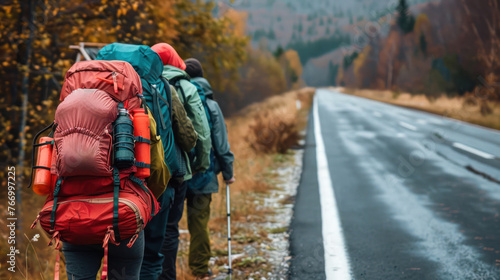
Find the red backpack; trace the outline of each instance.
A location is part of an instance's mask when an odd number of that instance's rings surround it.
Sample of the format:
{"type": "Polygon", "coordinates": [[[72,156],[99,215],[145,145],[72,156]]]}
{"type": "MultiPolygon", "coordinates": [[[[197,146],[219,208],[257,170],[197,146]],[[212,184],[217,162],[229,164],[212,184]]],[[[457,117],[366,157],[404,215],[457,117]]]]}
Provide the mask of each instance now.
{"type": "MultiPolygon", "coordinates": [[[[53,145],[50,173],[53,177],[52,182],[53,188],[32,227],[39,221],[42,228],[52,236],[51,242],[59,249],[59,241],[82,245],[103,243],[105,251],[102,279],[107,278],[107,251],[108,243],[118,244],[122,240],[131,238],[127,246],[131,247],[142,230],[159,209],[158,203],[142,179],[135,177],[136,166],[118,169],[112,160],[116,150],[115,145],[122,143],[113,139],[120,133],[113,133],[119,109],[125,109],[130,112],[141,107],[142,86],[138,75],[129,63],[121,61],[85,61],[74,64],[66,74],[60,98],[62,102],[57,108],[52,128],[53,140],[38,145],[53,145]]],[[[135,137],[135,141],[149,141],[135,137]]],[[[56,263],[56,277],[58,268],[56,263]]],[[[39,166],[33,168],[45,168],[39,166]]]]}

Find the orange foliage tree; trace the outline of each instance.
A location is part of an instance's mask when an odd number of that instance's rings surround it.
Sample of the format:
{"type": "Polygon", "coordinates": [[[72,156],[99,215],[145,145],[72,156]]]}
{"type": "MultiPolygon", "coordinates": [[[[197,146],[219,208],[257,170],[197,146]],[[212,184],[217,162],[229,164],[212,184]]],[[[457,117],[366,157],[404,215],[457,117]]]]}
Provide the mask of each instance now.
{"type": "MultiPolygon", "coordinates": [[[[69,45],[82,41],[107,43],[116,42],[151,45],[158,42],[167,42],[173,44],[185,58],[195,56],[203,61],[215,88],[221,88],[226,83],[234,83],[236,70],[244,61],[247,38],[234,30],[229,18],[222,15],[216,17],[211,14],[215,4],[211,1],[171,0],[77,0],[73,1],[51,0],[40,1],[30,0],[6,0],[0,8],[0,62],[0,140],[2,165],[12,165],[19,161],[17,157],[27,160],[20,152],[23,148],[29,155],[31,151],[28,144],[35,132],[51,122],[65,71],[74,63],[75,52],[69,49],[69,45]]],[[[27,174],[27,168],[18,172],[27,174]]],[[[0,167],[0,173],[7,169],[0,167]]]]}

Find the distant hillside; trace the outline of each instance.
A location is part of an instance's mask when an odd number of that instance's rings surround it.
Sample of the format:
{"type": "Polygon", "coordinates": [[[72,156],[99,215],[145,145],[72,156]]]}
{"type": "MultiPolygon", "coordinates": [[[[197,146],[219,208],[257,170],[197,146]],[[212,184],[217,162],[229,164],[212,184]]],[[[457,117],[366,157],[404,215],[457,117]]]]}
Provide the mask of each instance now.
{"type": "MultiPolygon", "coordinates": [[[[278,45],[285,46],[292,42],[300,40],[305,41],[314,41],[320,38],[328,37],[337,30],[342,30],[345,26],[355,24],[366,20],[373,21],[388,14],[393,13],[398,1],[362,0],[345,1],[327,0],[316,0],[312,1],[294,0],[236,0],[231,5],[230,0],[218,1],[237,10],[249,13],[247,34],[254,35],[253,42],[258,42],[261,38],[266,38],[270,46],[276,47],[278,45]]],[[[410,6],[422,3],[430,2],[432,0],[407,0],[410,6]]]]}
{"type": "Polygon", "coordinates": [[[419,13],[413,13],[414,20],[407,16],[405,22],[400,17],[391,24],[388,34],[370,40],[363,48],[356,51],[351,60],[346,59],[339,64],[336,82],[340,85],[355,88],[371,88],[404,91],[416,94],[424,94],[431,98],[437,98],[443,94],[450,96],[461,95],[467,96],[468,104],[481,105],[481,112],[488,116],[492,111],[489,102],[500,102],[499,76],[500,70],[500,56],[498,52],[500,40],[496,33],[500,28],[500,10],[498,1],[463,0],[457,5],[457,0],[443,0],[439,2],[418,5],[419,13]],[[407,22],[414,22],[410,26],[407,22]]]}
{"type": "MultiPolygon", "coordinates": [[[[228,0],[219,0],[219,8],[223,9],[228,7],[248,13],[247,28],[247,34],[252,35],[252,42],[254,46],[265,44],[267,48],[273,51],[279,47],[290,48],[297,50],[304,65],[308,64],[310,59],[317,58],[334,51],[341,46],[345,49],[350,49],[354,43],[360,49],[368,42],[365,32],[377,33],[383,36],[389,32],[389,22],[393,19],[397,1],[363,0],[340,1],[332,0],[316,0],[312,1],[294,0],[234,0],[234,4],[228,0]],[[371,24],[377,21],[381,24],[371,24]]],[[[311,80],[306,77],[314,77],[314,73],[308,73],[312,70],[316,71],[320,68],[310,66],[306,66],[303,76],[308,85],[317,86],[315,79],[311,80]]],[[[429,2],[433,0],[406,0],[412,8],[412,13],[423,8],[420,4],[429,2]]]]}

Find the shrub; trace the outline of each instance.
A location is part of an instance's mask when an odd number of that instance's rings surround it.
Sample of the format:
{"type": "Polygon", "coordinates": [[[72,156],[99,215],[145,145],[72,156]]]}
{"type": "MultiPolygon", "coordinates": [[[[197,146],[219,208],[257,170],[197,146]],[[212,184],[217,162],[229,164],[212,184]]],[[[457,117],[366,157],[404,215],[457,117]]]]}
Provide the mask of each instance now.
{"type": "Polygon", "coordinates": [[[298,144],[300,137],[298,129],[298,121],[296,115],[283,110],[281,111],[268,112],[264,114],[255,116],[253,123],[250,127],[250,134],[246,138],[253,150],[264,153],[286,153],[288,149],[298,144]]]}
{"type": "Polygon", "coordinates": [[[491,115],[493,112],[493,110],[490,105],[489,105],[487,100],[482,100],[480,104],[480,112],[482,116],[484,116],[491,115]]]}

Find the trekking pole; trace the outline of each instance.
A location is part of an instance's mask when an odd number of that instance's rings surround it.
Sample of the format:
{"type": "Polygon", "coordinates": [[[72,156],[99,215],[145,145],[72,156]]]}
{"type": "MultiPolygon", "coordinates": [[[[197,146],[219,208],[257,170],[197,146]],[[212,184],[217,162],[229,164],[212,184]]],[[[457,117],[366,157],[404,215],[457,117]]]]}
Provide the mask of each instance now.
{"type": "Polygon", "coordinates": [[[229,184],[226,184],[227,202],[227,214],[228,234],[228,255],[229,265],[228,269],[229,279],[232,279],[232,268],[231,249],[231,236],[230,217],[230,193],[229,184]]]}

